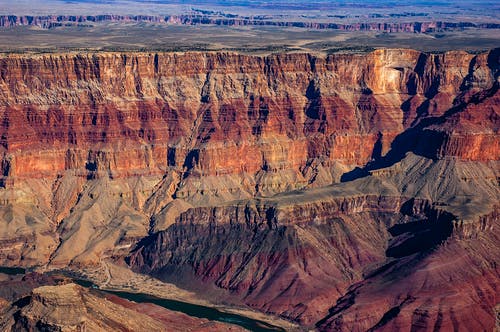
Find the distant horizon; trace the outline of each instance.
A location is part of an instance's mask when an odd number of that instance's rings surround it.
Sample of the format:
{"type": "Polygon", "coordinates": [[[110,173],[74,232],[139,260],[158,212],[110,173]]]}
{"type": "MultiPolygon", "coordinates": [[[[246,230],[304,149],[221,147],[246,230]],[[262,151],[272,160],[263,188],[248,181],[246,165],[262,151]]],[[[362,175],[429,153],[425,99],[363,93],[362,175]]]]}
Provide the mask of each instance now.
{"type": "Polygon", "coordinates": [[[391,0],[374,0],[362,1],[338,0],[333,2],[328,0],[300,1],[273,0],[269,1],[259,0],[211,0],[207,1],[185,0],[46,0],[20,0],[16,1],[0,0],[0,15],[97,15],[104,14],[127,15],[179,15],[195,9],[199,9],[241,15],[259,15],[294,16],[310,15],[326,17],[334,15],[347,15],[362,16],[368,14],[367,9],[372,14],[410,13],[437,14],[444,20],[457,15],[472,18],[476,21],[500,22],[500,3],[488,0],[482,0],[472,3],[463,0],[450,2],[444,1],[414,0],[403,2],[391,0]]]}

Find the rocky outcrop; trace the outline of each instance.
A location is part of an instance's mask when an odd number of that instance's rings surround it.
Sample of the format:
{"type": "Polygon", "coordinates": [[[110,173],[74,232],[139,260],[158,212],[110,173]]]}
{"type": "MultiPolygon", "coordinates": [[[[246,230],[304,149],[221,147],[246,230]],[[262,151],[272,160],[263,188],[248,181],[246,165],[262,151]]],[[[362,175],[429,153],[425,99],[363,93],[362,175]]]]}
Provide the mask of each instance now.
{"type": "Polygon", "coordinates": [[[13,321],[11,327],[7,323],[4,327],[13,331],[27,331],[38,330],[51,331],[72,330],[76,331],[83,330],[100,330],[105,331],[126,330],[139,330],[144,331],[165,329],[164,325],[148,316],[123,307],[92,294],[88,291],[74,284],[67,284],[59,286],[45,286],[34,289],[30,296],[17,301],[13,306],[12,310],[18,309],[17,313],[13,315],[13,321]]]}
{"type": "MultiPolygon", "coordinates": [[[[472,222],[463,220],[447,211],[447,204],[434,204],[426,200],[389,196],[355,194],[356,190],[367,187],[367,180],[359,181],[357,189],[350,186],[325,188],[275,196],[271,199],[249,201],[227,206],[194,208],[182,213],[172,226],[141,241],[129,258],[129,264],[135,269],[162,279],[196,289],[203,289],[203,285],[214,285],[255,308],[297,321],[306,326],[315,323],[320,330],[364,330],[386,326],[398,327],[405,326],[435,326],[444,330],[457,326],[488,329],[494,325],[492,313],[499,272],[494,263],[498,254],[494,244],[498,235],[496,225],[498,206],[491,213],[472,222]],[[458,257],[454,267],[448,267],[450,257],[458,257]],[[467,270],[465,262],[470,262],[475,269],[467,270]],[[469,285],[476,285],[479,292],[472,291],[469,285]],[[454,318],[463,310],[468,310],[458,319],[454,318]],[[472,246],[480,252],[467,252],[472,246]],[[482,243],[475,247],[474,239],[482,243]],[[417,319],[418,314],[427,317],[417,319]]],[[[381,185],[377,189],[381,191],[390,190],[381,185]]]]}
{"type": "Polygon", "coordinates": [[[338,331],[397,330],[404,326],[416,330],[447,330],[454,329],[477,330],[494,330],[496,326],[494,308],[498,302],[499,272],[495,263],[500,257],[495,245],[498,241],[497,209],[493,214],[483,217],[482,220],[490,219],[488,232],[474,232],[474,238],[462,239],[453,238],[429,254],[389,263],[365,278],[362,282],[352,285],[330,310],[328,315],[317,323],[317,328],[321,331],[338,331]]]}
{"type": "Polygon", "coordinates": [[[187,316],[181,313],[176,313],[152,304],[142,305],[113,296],[106,297],[102,294],[90,291],[75,284],[70,283],[62,285],[38,287],[33,290],[29,296],[20,299],[11,304],[10,311],[15,312],[0,319],[0,325],[3,331],[115,331],[162,331],[175,330],[218,331],[222,330],[233,331],[243,331],[243,329],[230,325],[187,316]]]}

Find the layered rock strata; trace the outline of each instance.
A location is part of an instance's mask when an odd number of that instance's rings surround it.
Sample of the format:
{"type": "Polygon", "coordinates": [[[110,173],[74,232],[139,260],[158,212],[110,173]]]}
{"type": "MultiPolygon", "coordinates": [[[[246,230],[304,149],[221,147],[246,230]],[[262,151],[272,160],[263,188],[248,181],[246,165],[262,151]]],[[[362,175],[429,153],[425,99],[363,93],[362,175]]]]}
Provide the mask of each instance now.
{"type": "Polygon", "coordinates": [[[0,100],[2,121],[0,145],[4,151],[1,165],[5,185],[16,179],[53,178],[68,170],[75,170],[76,175],[90,178],[104,174],[113,178],[143,174],[164,174],[169,169],[181,171],[184,175],[215,176],[266,173],[289,170],[296,173],[290,181],[299,184],[304,176],[301,172],[316,160],[328,165],[338,162],[347,165],[362,165],[386,155],[397,136],[404,132],[398,139],[413,138],[394,147],[434,158],[454,156],[462,160],[497,160],[499,147],[496,133],[498,122],[498,50],[476,55],[460,52],[429,54],[406,50],[379,50],[365,55],[334,55],[324,58],[303,54],[285,54],[261,57],[222,53],[149,54],[145,53],[122,54],[114,53],[47,55],[5,55],[0,60],[0,100]]]}
{"type": "MultiPolygon", "coordinates": [[[[480,302],[485,309],[494,306],[494,291],[498,286],[498,271],[493,262],[499,257],[494,244],[497,237],[498,206],[494,207],[494,212],[468,224],[439,205],[423,200],[407,199],[400,196],[380,196],[349,192],[353,190],[351,185],[341,188],[322,188],[299,193],[278,195],[271,199],[243,202],[217,207],[191,209],[181,215],[172,226],[143,240],[133,252],[128,262],[137,270],[154,275],[164,280],[178,283],[187,280],[210,284],[225,289],[248,305],[310,325],[329,312],[336,313],[317,324],[320,329],[331,330],[338,324],[341,330],[366,330],[376,325],[391,308],[386,306],[401,297],[406,289],[415,303],[405,309],[410,312],[426,302],[429,296],[442,297],[447,312],[439,315],[447,321],[440,328],[451,328],[450,312],[469,308],[473,314],[480,302]],[[362,302],[354,307],[335,307],[331,299],[355,298],[352,289],[359,289],[357,298],[382,298],[376,294],[372,282],[377,282],[377,292],[387,292],[376,313],[362,302]],[[463,262],[447,269],[446,257],[455,256],[455,252],[467,261],[471,261],[478,269],[461,273],[463,262]],[[462,286],[450,286],[442,278],[443,273],[462,280],[462,286]],[[476,295],[461,287],[470,281],[477,284],[482,293],[476,295]],[[474,240],[480,241],[481,253],[466,254],[465,247],[473,247],[474,240]],[[349,324],[337,319],[345,314],[344,309],[354,315],[349,324]],[[435,267],[423,274],[419,271],[430,264],[435,267]],[[451,297],[461,297],[465,300],[450,302],[451,297]],[[366,322],[359,324],[360,315],[366,315],[366,322]],[[430,285],[408,287],[425,281],[430,285]],[[386,280],[399,280],[394,286],[386,280]],[[335,190],[344,191],[343,196],[335,190]]],[[[490,313],[474,317],[475,324],[467,314],[458,324],[465,327],[493,326],[494,320],[490,313]]],[[[413,326],[413,321],[397,317],[400,322],[390,326],[413,326]]],[[[434,315],[443,310],[437,304],[428,308],[434,315]]],[[[367,186],[364,180],[357,183],[358,189],[367,186]]],[[[379,189],[391,194],[391,189],[380,185],[379,189]]],[[[431,319],[425,325],[440,324],[431,319]]],[[[184,282],[183,287],[193,286],[184,282]]]]}
{"type": "Polygon", "coordinates": [[[415,33],[427,33],[431,32],[470,29],[500,29],[500,24],[495,22],[485,23],[433,21],[396,23],[390,22],[381,22],[345,23],[298,21],[283,21],[278,19],[242,17],[231,15],[224,16],[191,14],[167,16],[137,15],[107,15],[80,16],[76,15],[68,16],[64,15],[54,16],[26,16],[6,15],[0,16],[0,27],[25,26],[36,26],[48,29],[64,26],[76,25],[81,26],[91,26],[95,23],[104,22],[147,22],[156,24],[163,23],[189,25],[247,26],[263,26],[294,27],[312,29],[328,29],[348,31],[378,31],[392,33],[398,32],[415,33]]]}
{"type": "Polygon", "coordinates": [[[346,330],[406,327],[446,329],[457,326],[469,329],[493,327],[498,279],[497,256],[499,181],[499,49],[479,54],[456,52],[430,54],[407,50],[379,50],[366,54],[337,54],[322,58],[307,54],[282,54],[263,57],[223,53],[87,53],[4,55],[0,56],[0,148],[2,152],[0,202],[0,260],[3,265],[18,265],[84,268],[127,257],[132,268],[175,282],[183,275],[207,290],[212,287],[229,299],[324,330],[346,330]],[[448,269],[446,261],[454,255],[461,261],[448,269]],[[464,263],[475,268],[465,272],[464,263]],[[458,279],[457,287],[446,284],[458,279]],[[374,309],[362,303],[376,303],[374,309]]]}

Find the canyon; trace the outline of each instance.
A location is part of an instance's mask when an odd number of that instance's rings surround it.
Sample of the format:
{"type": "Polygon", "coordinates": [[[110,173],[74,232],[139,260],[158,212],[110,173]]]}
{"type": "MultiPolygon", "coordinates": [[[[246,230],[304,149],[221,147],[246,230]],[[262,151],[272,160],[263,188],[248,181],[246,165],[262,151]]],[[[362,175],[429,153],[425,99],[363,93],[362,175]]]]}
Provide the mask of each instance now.
{"type": "Polygon", "coordinates": [[[55,285],[45,285],[33,289],[29,295],[18,300],[10,306],[0,308],[3,318],[0,322],[3,331],[31,331],[35,330],[56,331],[64,330],[71,331],[89,330],[94,331],[109,331],[113,330],[128,331],[159,331],[171,329],[179,330],[212,331],[244,331],[246,330],[232,325],[209,321],[205,319],[198,319],[182,314],[170,311],[158,306],[150,304],[138,304],[113,295],[102,296],[97,293],[72,283],[63,283],[55,285]]]}
{"type": "MultiPolygon", "coordinates": [[[[0,144],[1,156],[0,201],[0,265],[30,267],[37,270],[68,269],[79,271],[115,264],[191,290],[212,301],[246,307],[323,331],[413,330],[493,330],[499,283],[499,200],[500,48],[475,54],[459,51],[428,53],[405,49],[378,49],[370,53],[319,55],[295,53],[252,56],[226,52],[157,53],[153,52],[87,52],[0,54],[0,144]]],[[[38,303],[66,303],[78,292],[91,309],[107,307],[90,292],[76,286],[60,285],[32,289],[28,305],[17,306],[7,297],[1,307],[23,320],[4,324],[36,324],[41,309],[38,303]]],[[[148,310],[117,302],[141,316],[148,310]]],[[[153,316],[145,319],[152,328],[161,322],[153,316]]]]}

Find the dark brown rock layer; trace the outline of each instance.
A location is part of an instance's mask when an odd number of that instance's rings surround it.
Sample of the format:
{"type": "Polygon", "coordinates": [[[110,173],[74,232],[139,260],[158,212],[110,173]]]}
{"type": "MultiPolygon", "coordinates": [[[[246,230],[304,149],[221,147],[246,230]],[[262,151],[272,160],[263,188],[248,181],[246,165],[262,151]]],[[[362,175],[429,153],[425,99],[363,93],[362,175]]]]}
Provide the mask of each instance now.
{"type": "Polygon", "coordinates": [[[131,265],[147,273],[152,273],[169,281],[189,280],[193,277],[204,282],[212,283],[240,297],[249,305],[308,324],[314,323],[330,306],[328,299],[339,298],[351,285],[360,281],[379,266],[424,254],[436,247],[452,235],[454,216],[431,206],[425,201],[406,200],[396,197],[380,197],[373,195],[331,199],[326,198],[306,203],[311,197],[297,195],[295,205],[284,205],[278,201],[249,202],[243,205],[214,208],[202,208],[192,209],[182,214],[176,223],[168,229],[144,240],[130,258],[131,265]],[[398,229],[408,229],[398,233],[398,229]]]}

